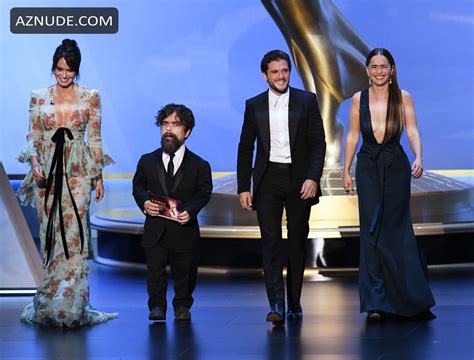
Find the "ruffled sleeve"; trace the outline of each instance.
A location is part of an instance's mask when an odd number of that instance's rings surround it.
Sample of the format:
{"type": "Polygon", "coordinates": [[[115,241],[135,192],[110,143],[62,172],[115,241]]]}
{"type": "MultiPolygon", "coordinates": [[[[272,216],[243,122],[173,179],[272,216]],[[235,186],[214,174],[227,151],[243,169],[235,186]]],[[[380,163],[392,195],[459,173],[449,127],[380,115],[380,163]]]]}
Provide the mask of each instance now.
{"type": "Polygon", "coordinates": [[[37,91],[32,91],[30,96],[29,115],[29,131],[27,137],[27,144],[23,147],[18,156],[18,161],[23,163],[26,162],[30,162],[32,156],[38,156],[37,151],[36,151],[43,127],[42,126],[40,112],[39,97],[37,91]]]}
{"type": "MultiPolygon", "coordinates": [[[[29,116],[29,129],[27,137],[27,142],[18,155],[18,161],[24,163],[31,163],[31,156],[39,156],[37,151],[43,129],[40,112],[40,102],[41,98],[39,94],[40,90],[33,90],[30,95],[29,116]]],[[[34,205],[34,191],[36,187],[31,168],[30,169],[17,191],[17,195],[20,201],[24,205],[34,205]]]]}
{"type": "Polygon", "coordinates": [[[113,159],[106,153],[103,147],[101,135],[101,104],[99,92],[96,90],[90,90],[90,96],[88,110],[89,108],[89,118],[87,126],[87,143],[92,162],[89,167],[90,176],[94,179],[100,175],[104,167],[115,163],[113,159]]]}

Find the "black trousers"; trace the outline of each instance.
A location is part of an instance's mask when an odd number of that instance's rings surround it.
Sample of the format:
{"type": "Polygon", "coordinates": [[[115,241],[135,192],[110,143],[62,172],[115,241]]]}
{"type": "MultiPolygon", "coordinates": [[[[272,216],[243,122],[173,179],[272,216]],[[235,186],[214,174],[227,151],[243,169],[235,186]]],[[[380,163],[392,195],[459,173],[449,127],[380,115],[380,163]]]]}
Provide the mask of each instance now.
{"type": "Polygon", "coordinates": [[[148,306],[150,310],[155,307],[159,306],[166,311],[167,305],[167,300],[166,295],[168,282],[167,280],[166,267],[169,263],[174,285],[174,289],[175,295],[173,299],[173,308],[182,306],[190,309],[194,301],[192,294],[196,285],[197,272],[199,260],[199,253],[177,253],[170,250],[168,246],[164,245],[160,242],[151,248],[145,248],[147,264],[147,278],[148,306]]]}
{"type": "Polygon", "coordinates": [[[267,293],[270,305],[274,304],[285,305],[285,289],[282,271],[284,266],[287,265],[287,300],[288,308],[293,310],[299,308],[305,266],[306,246],[309,229],[308,223],[311,209],[309,201],[300,199],[300,186],[293,183],[291,173],[291,167],[280,164],[270,163],[255,196],[254,205],[256,209],[261,235],[262,260],[267,293]],[[287,218],[288,242],[288,252],[285,251],[282,242],[282,216],[285,207],[287,218]]]}

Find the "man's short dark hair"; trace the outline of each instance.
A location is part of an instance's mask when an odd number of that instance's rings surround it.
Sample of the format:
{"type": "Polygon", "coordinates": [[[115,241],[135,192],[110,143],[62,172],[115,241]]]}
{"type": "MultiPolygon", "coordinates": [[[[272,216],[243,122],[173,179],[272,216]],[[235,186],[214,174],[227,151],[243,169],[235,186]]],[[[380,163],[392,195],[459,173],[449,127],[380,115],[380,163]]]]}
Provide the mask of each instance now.
{"type": "Polygon", "coordinates": [[[288,64],[288,68],[290,72],[291,70],[291,63],[290,58],[288,54],[280,50],[273,50],[268,52],[267,52],[262,59],[261,64],[261,69],[262,73],[266,73],[267,72],[269,63],[273,61],[286,60],[288,64]]]}
{"type": "Polygon", "coordinates": [[[185,131],[192,130],[195,125],[195,119],[193,114],[191,110],[184,105],[171,103],[166,105],[160,109],[156,117],[155,116],[157,126],[161,127],[163,120],[175,112],[179,120],[185,127],[185,131]]]}

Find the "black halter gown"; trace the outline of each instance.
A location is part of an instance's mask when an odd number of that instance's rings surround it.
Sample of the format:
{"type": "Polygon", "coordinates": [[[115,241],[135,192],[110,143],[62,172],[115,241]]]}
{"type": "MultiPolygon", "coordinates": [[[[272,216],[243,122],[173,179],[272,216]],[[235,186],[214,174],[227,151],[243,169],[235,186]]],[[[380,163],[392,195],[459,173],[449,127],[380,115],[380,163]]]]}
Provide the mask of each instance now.
{"type": "Polygon", "coordinates": [[[399,142],[399,137],[390,140],[383,144],[378,144],[373,133],[369,104],[369,93],[367,89],[361,92],[360,107],[360,127],[364,142],[357,156],[356,179],[359,204],[360,228],[360,257],[359,274],[360,312],[379,311],[404,316],[413,316],[423,312],[434,306],[435,302],[429,285],[426,262],[418,246],[413,230],[410,212],[410,192],[411,168],[407,156],[399,142]]]}

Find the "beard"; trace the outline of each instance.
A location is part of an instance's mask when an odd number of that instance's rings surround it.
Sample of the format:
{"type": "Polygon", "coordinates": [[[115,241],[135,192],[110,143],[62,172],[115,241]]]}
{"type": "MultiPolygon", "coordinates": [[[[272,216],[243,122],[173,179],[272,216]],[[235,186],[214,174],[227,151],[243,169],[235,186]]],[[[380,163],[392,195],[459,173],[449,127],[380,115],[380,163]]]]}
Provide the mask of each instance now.
{"type": "Polygon", "coordinates": [[[289,85],[289,82],[283,90],[278,88],[274,83],[268,82],[270,88],[274,90],[278,93],[281,94],[281,95],[286,93],[288,89],[289,85]]]}
{"type": "Polygon", "coordinates": [[[173,154],[183,145],[184,141],[180,141],[175,134],[169,132],[164,134],[163,135],[161,139],[161,145],[164,152],[168,154],[173,154]]]}

